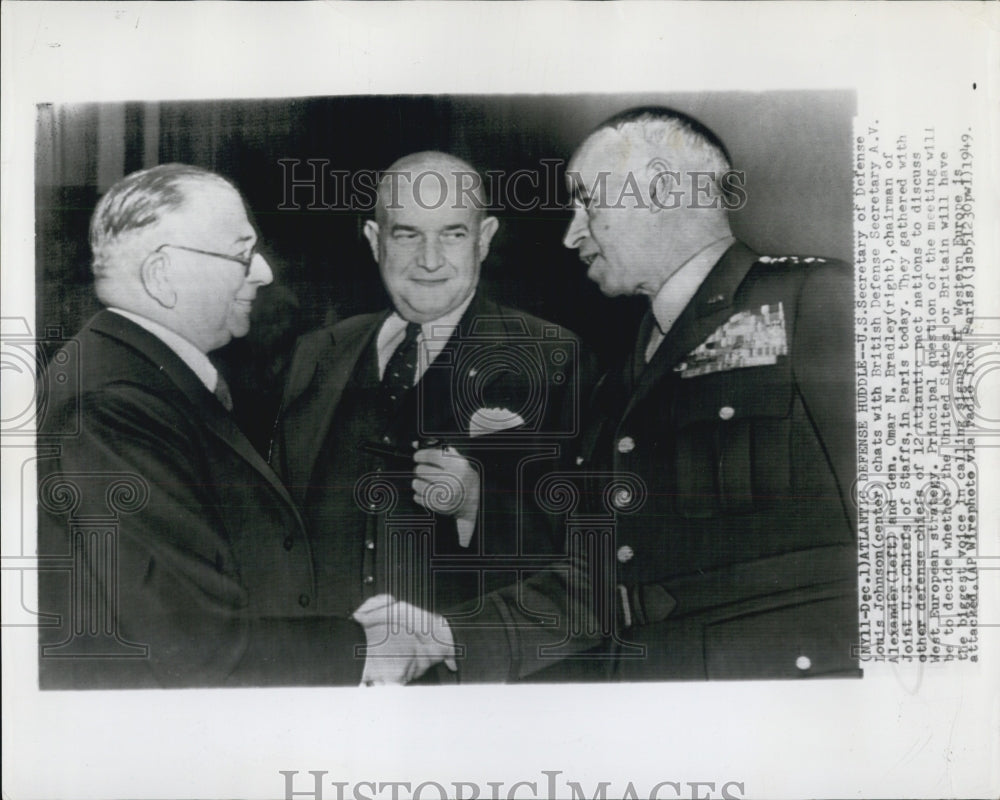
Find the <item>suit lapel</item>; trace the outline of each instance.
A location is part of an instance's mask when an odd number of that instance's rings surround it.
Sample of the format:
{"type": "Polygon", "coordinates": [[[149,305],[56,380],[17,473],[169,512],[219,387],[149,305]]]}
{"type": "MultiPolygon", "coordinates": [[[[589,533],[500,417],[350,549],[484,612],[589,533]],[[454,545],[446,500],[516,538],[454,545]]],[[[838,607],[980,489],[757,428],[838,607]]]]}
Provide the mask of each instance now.
{"type": "MultiPolygon", "coordinates": [[[[640,374],[622,416],[623,421],[637,404],[643,400],[652,388],[671,375],[676,364],[730,318],[735,294],[747,273],[759,256],[740,242],[736,242],[726,251],[701,285],[661,343],[650,362],[640,374]]],[[[637,346],[642,349],[645,344],[641,342],[637,346]]]]}
{"type": "Polygon", "coordinates": [[[483,360],[474,354],[472,358],[462,359],[462,348],[505,342],[512,321],[506,319],[500,306],[477,293],[441,351],[410,394],[410,402],[404,404],[402,414],[414,414],[405,418],[416,419],[417,410],[421,414],[422,430],[451,432],[461,435],[468,434],[470,415],[475,409],[460,407],[457,400],[470,397],[466,387],[475,386],[477,396],[484,397],[487,390],[502,374],[498,371],[491,374],[485,382],[477,380],[472,370],[483,366],[483,360]]]}
{"type": "Polygon", "coordinates": [[[263,476],[286,502],[295,510],[294,504],[286,489],[277,476],[256,450],[215,397],[179,356],[158,338],[130,320],[113,312],[103,311],[96,316],[91,326],[95,330],[119,340],[156,365],[183,393],[198,410],[199,418],[213,434],[226,444],[263,476]]]}
{"type": "Polygon", "coordinates": [[[289,473],[290,483],[293,487],[305,487],[310,483],[321,449],[326,442],[332,422],[345,388],[362,354],[387,317],[388,313],[374,315],[365,323],[331,335],[332,343],[318,349],[312,369],[301,382],[299,392],[290,392],[283,412],[285,429],[289,432],[287,450],[295,456],[285,459],[289,473]]]}

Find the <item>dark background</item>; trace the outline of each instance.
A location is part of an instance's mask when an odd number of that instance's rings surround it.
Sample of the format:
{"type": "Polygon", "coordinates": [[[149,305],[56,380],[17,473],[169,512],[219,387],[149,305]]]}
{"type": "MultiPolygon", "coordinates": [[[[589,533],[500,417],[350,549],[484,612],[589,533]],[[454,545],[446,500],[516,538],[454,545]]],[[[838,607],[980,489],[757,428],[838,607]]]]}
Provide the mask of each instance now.
{"type": "MultiPolygon", "coordinates": [[[[36,158],[36,330],[72,336],[99,307],[93,295],[86,227],[97,198],[113,183],[133,170],[172,161],[196,164],[226,175],[243,191],[261,234],[262,250],[274,268],[275,282],[259,292],[250,335],[213,354],[230,381],[242,424],[258,447],[266,449],[291,349],[298,334],[387,304],[371,254],[359,231],[366,216],[343,208],[308,210],[309,191],[296,191],[299,210],[280,210],[285,198],[285,174],[280,159],[329,159],[331,170],[383,170],[404,153],[437,148],[465,158],[482,171],[527,169],[544,175],[543,158],[565,161],[594,125],[617,111],[639,104],[664,104],[691,114],[713,129],[728,146],[735,168],[745,171],[748,203],[731,217],[735,234],[761,253],[822,255],[851,260],[851,126],[856,107],[853,91],[540,96],[354,96],[295,99],[41,105],[38,110],[36,158]]],[[[585,277],[585,268],[561,242],[570,215],[568,210],[505,210],[496,214],[502,222],[483,268],[482,287],[497,300],[568,326],[606,362],[629,345],[646,300],[639,298],[606,299],[585,277]]],[[[566,200],[561,164],[549,194],[562,205],[566,200]]],[[[309,168],[302,162],[295,177],[309,177],[309,168]]]]}

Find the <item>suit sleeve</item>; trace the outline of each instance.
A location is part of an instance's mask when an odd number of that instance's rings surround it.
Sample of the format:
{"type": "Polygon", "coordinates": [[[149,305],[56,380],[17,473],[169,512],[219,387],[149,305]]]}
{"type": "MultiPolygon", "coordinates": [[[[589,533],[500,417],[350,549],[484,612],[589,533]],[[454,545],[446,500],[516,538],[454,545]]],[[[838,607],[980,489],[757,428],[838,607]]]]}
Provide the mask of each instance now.
{"type": "MultiPolygon", "coordinates": [[[[149,648],[144,657],[98,657],[108,646],[84,637],[75,642],[92,657],[40,659],[43,688],[332,684],[358,684],[364,660],[354,658],[354,645],[364,643],[363,629],[351,620],[313,616],[269,616],[241,579],[241,566],[226,532],[225,516],[231,499],[223,500],[217,485],[219,468],[211,469],[203,430],[175,406],[137,385],[117,384],[82,397],[80,434],[64,440],[55,478],[78,486],[80,500],[73,517],[104,513],[108,496],[100,488],[115,476],[129,476],[145,489],[146,499],[136,511],[119,513],[116,570],[84,548],[84,583],[114,600],[117,611],[113,618],[114,634],[120,641],[149,648]]],[[[42,502],[39,530],[40,553],[58,555],[69,551],[69,519],[42,502]]],[[[41,577],[42,610],[76,613],[69,604],[70,575],[44,571],[41,577]]],[[[281,534],[264,526],[279,518],[276,501],[261,521],[260,536],[281,534]]],[[[247,485],[246,493],[261,493],[261,485],[247,485]]],[[[260,501],[257,495],[245,497],[248,505],[260,501]]]]}
{"type": "Polygon", "coordinates": [[[607,641],[601,634],[599,600],[592,588],[599,585],[599,576],[592,573],[600,567],[583,552],[574,551],[567,540],[565,517],[543,510],[535,498],[534,487],[547,473],[569,469],[579,436],[584,407],[593,389],[597,372],[596,361],[587,350],[580,351],[562,391],[553,393],[554,401],[546,414],[548,429],[568,432],[558,443],[560,451],[554,458],[534,463],[522,473],[526,484],[517,488],[522,498],[522,530],[536,542],[550,541],[556,555],[548,566],[520,582],[488,593],[473,623],[464,623],[460,613],[472,608],[457,609],[458,614],[447,616],[460,651],[458,680],[465,683],[517,681],[553,665],[559,660],[591,649],[607,641]]]}
{"type": "Polygon", "coordinates": [[[314,332],[298,338],[293,351],[291,361],[282,395],[281,403],[274,423],[268,455],[268,462],[281,478],[287,482],[290,473],[287,462],[288,450],[283,423],[284,412],[290,402],[303,391],[313,373],[316,357],[323,340],[329,342],[329,336],[319,339],[323,332],[314,332]]]}

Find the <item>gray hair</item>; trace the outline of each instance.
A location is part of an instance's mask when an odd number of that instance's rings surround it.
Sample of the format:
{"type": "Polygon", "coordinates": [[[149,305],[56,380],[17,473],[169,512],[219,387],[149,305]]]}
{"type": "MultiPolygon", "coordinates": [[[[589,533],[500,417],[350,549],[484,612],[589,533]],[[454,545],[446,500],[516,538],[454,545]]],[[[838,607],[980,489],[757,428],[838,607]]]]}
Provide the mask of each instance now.
{"type": "Polygon", "coordinates": [[[611,129],[629,135],[638,135],[647,143],[655,148],[667,146],[672,150],[680,150],[690,155],[694,164],[671,164],[676,168],[691,168],[695,166],[715,174],[717,178],[732,169],[731,160],[728,150],[720,138],[706,126],[694,118],[682,112],[663,106],[642,106],[625,110],[605,120],[593,129],[592,134],[604,129],[611,129]]]}
{"type": "Polygon", "coordinates": [[[119,269],[135,265],[121,262],[128,253],[122,253],[123,245],[129,243],[134,237],[155,227],[165,215],[180,208],[188,198],[187,191],[194,182],[216,183],[236,190],[235,186],[221,176],[203,168],[186,164],[170,163],[131,173],[113,185],[100,200],[91,218],[89,239],[93,256],[92,267],[96,279],[106,278],[119,269]]]}

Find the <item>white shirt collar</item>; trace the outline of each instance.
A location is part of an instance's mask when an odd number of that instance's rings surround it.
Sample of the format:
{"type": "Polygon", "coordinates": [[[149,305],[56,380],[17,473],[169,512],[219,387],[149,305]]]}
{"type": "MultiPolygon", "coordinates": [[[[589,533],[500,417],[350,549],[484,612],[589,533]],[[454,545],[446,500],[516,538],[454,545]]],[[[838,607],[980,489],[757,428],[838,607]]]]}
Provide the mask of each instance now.
{"type": "Polygon", "coordinates": [[[209,391],[214,393],[218,380],[218,373],[215,367],[204,353],[181,335],[159,323],[129,311],[117,308],[111,307],[107,310],[125,317],[146,330],[159,339],[169,348],[190,368],[209,391]]]}
{"type": "MultiPolygon", "coordinates": [[[[461,305],[436,320],[421,324],[421,332],[418,338],[418,360],[415,380],[419,381],[429,365],[441,352],[454,332],[475,295],[474,291],[461,305]]],[[[407,322],[394,310],[383,324],[377,336],[376,344],[380,380],[384,375],[386,366],[392,354],[405,337],[407,322]]]]}
{"type": "Polygon", "coordinates": [[[711,243],[698,252],[673,273],[661,287],[650,304],[660,333],[665,335],[693,297],[711,270],[725,252],[735,241],[733,236],[725,236],[711,243]]]}

